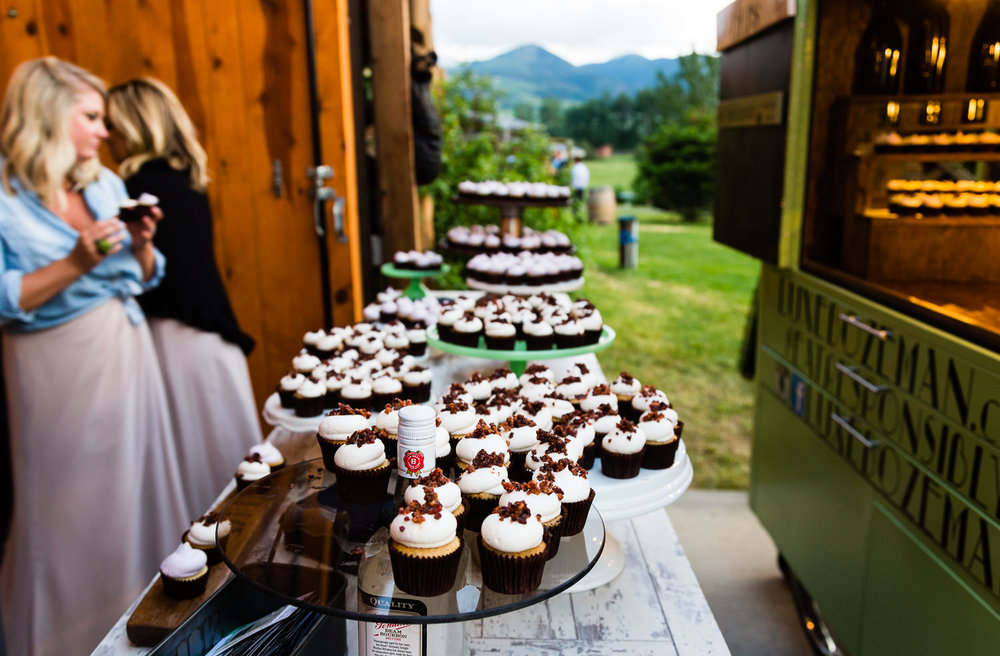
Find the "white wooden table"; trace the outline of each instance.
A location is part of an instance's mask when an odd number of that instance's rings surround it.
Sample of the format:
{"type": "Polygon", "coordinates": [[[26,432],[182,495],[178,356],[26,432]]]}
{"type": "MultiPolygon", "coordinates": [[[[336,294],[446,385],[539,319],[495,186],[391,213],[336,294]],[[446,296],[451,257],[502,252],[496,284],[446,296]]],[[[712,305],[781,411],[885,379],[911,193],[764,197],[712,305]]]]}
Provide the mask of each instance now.
{"type": "MultiPolygon", "coordinates": [[[[470,655],[521,656],[525,654],[591,656],[626,654],[630,656],[716,656],[730,653],[664,508],[660,508],[642,515],[608,522],[607,530],[625,550],[625,565],[621,575],[605,586],[583,592],[565,593],[520,611],[464,623],[470,655]]],[[[476,371],[489,371],[505,363],[447,355],[431,359],[435,372],[432,394],[437,397],[454,380],[462,380],[476,371]]],[[[93,654],[97,656],[143,656],[151,649],[130,645],[124,628],[133,608],[129,609],[111,630],[93,654]]],[[[357,622],[347,621],[348,655],[357,655],[357,622]]],[[[268,437],[280,448],[282,440],[295,438],[291,432],[277,427],[268,437]]],[[[595,355],[573,359],[582,360],[600,370],[595,355]]],[[[562,361],[552,360],[546,362],[556,370],[562,361]]],[[[219,496],[224,498],[233,482],[219,496]]]]}

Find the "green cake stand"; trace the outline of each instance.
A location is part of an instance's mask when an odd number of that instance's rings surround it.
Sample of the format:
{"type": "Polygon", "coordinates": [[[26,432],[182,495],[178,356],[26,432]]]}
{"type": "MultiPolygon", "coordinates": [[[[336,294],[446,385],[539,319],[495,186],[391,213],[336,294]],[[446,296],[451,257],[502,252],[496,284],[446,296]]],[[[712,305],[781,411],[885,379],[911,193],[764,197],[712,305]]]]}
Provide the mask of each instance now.
{"type": "Polygon", "coordinates": [[[604,325],[598,342],[578,347],[561,349],[555,348],[544,350],[526,350],[524,341],[516,340],[514,350],[501,350],[485,348],[483,336],[479,340],[479,346],[475,347],[460,346],[440,339],[437,330],[437,325],[427,327],[426,333],[428,345],[444,352],[477,358],[509,361],[509,367],[515,375],[520,376],[525,370],[529,361],[572,357],[602,351],[612,344],[616,336],[615,332],[610,326],[604,325]]]}
{"type": "Polygon", "coordinates": [[[398,268],[390,262],[382,264],[380,270],[383,275],[390,278],[403,279],[409,279],[410,283],[404,291],[405,296],[413,300],[423,298],[430,290],[422,284],[421,279],[426,278],[435,278],[440,277],[446,274],[451,270],[449,264],[443,264],[440,268],[429,270],[404,269],[398,268]]]}

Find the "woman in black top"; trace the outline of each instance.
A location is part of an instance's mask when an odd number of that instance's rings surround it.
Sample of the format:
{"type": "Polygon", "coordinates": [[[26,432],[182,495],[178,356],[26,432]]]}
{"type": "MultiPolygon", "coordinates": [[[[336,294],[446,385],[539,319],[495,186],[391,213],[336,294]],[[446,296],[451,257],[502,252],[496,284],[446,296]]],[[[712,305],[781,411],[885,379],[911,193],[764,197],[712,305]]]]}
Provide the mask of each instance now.
{"type": "Polygon", "coordinates": [[[192,504],[189,510],[193,519],[206,510],[250,447],[262,439],[245,356],[253,349],[254,341],[240,329],[215,262],[211,210],[205,190],[208,179],[205,152],[197,140],[192,122],[172,91],[157,79],[139,78],[110,89],[108,101],[109,147],[132,198],[148,193],[157,197],[164,216],[153,242],[167,258],[166,275],[158,288],[140,299],[151,325],[166,384],[181,460],[183,485],[192,504]]]}

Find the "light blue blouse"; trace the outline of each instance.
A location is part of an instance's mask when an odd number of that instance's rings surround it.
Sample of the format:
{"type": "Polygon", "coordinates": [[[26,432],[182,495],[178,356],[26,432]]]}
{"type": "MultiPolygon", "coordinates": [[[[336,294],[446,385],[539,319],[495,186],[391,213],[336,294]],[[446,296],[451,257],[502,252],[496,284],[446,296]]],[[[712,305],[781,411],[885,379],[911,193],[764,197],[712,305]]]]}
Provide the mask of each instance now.
{"type": "MultiPolygon", "coordinates": [[[[133,297],[159,284],[165,268],[165,259],[159,251],[155,251],[155,271],[151,280],[143,282],[141,266],[130,251],[131,235],[123,229],[125,237],[120,251],[107,257],[95,267],[34,311],[25,313],[20,307],[22,276],[67,256],[75,246],[80,233],[44,206],[37,194],[24,189],[16,179],[11,182],[16,194],[10,195],[0,187],[0,325],[6,331],[19,333],[38,331],[64,323],[115,297],[123,300],[128,318],[134,324],[142,323],[144,317],[141,309],[133,297]]],[[[84,200],[96,219],[103,220],[117,216],[119,202],[128,196],[122,180],[108,169],[102,168],[99,178],[83,189],[84,200]]]]}

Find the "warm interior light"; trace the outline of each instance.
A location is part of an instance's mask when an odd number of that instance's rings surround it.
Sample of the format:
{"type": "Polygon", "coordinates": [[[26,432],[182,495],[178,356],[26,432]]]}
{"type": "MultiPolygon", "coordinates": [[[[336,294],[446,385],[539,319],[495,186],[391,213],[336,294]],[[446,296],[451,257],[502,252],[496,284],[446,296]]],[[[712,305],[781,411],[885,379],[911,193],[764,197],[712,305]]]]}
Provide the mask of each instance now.
{"type": "Polygon", "coordinates": [[[899,103],[893,101],[889,101],[886,106],[886,114],[885,114],[888,124],[894,125],[898,122],[900,107],[899,103]]]}
{"type": "Polygon", "coordinates": [[[925,108],[925,113],[924,122],[928,124],[935,124],[939,122],[941,107],[940,102],[936,101],[927,101],[925,108]]]}

